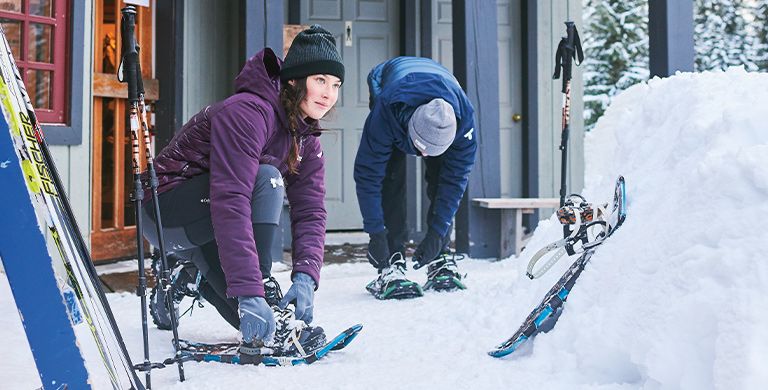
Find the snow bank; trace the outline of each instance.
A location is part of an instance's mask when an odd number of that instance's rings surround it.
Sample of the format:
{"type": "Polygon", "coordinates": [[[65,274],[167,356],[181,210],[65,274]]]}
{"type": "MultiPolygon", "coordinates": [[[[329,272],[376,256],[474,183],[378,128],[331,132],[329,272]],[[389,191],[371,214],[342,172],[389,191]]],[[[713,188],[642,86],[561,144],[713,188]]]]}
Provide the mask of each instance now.
{"type": "MultiPolygon", "coordinates": [[[[768,285],[768,268],[764,247],[768,237],[765,227],[768,203],[768,74],[748,73],[737,67],[725,72],[682,74],[632,87],[617,98],[586,141],[587,154],[586,193],[608,192],[617,174],[623,174],[628,182],[629,216],[622,229],[597,252],[570,298],[566,315],[552,337],[552,349],[571,354],[587,370],[599,375],[611,366],[615,373],[628,372],[647,388],[720,389],[764,388],[768,380],[765,368],[768,359],[768,302],[763,293],[768,285]]],[[[551,353],[537,350],[536,355],[551,353]]]]}

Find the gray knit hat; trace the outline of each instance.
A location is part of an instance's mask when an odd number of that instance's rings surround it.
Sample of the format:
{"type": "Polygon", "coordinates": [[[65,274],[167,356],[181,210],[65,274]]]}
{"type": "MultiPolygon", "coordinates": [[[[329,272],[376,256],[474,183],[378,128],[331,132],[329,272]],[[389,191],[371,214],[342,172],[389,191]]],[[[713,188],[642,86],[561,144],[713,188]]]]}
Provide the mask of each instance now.
{"type": "Polygon", "coordinates": [[[438,156],[444,153],[454,141],[457,127],[456,119],[454,111],[451,105],[443,99],[437,98],[427,103],[420,106],[415,110],[408,124],[409,135],[415,146],[423,155],[430,156],[438,156]]]}
{"type": "Polygon", "coordinates": [[[286,55],[281,71],[281,81],[301,78],[315,74],[328,74],[336,76],[343,82],[344,78],[344,66],[340,55],[336,47],[336,41],[333,35],[319,25],[314,25],[296,35],[286,55]]]}

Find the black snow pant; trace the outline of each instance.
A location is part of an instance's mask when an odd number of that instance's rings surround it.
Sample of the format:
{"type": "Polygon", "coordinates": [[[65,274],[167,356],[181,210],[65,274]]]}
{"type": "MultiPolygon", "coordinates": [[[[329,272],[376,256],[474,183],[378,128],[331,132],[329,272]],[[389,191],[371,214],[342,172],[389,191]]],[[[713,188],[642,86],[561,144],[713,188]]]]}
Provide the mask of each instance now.
{"type": "MultiPolygon", "coordinates": [[[[226,295],[227,284],[220,262],[212,224],[210,206],[210,175],[206,173],[190,179],[159,196],[165,249],[193,262],[203,275],[205,280],[201,284],[199,290],[202,296],[217,309],[224,319],[239,330],[238,299],[226,295]]],[[[251,219],[262,278],[268,278],[271,274],[272,258],[271,251],[280,218],[285,192],[282,176],[275,166],[261,164],[259,168],[251,199],[251,219]]],[[[142,209],[143,215],[142,221],[144,235],[151,244],[158,247],[158,240],[152,202],[148,201],[142,209]]]]}
{"type": "MultiPolygon", "coordinates": [[[[405,243],[408,235],[407,220],[406,181],[406,154],[396,148],[392,153],[388,163],[382,189],[382,205],[385,226],[388,232],[387,236],[390,255],[400,251],[405,258],[405,243]]],[[[424,157],[426,168],[425,176],[427,196],[430,202],[427,217],[427,228],[435,218],[435,202],[441,170],[443,169],[443,156],[424,157]]],[[[444,251],[450,242],[446,242],[444,251]]]]}

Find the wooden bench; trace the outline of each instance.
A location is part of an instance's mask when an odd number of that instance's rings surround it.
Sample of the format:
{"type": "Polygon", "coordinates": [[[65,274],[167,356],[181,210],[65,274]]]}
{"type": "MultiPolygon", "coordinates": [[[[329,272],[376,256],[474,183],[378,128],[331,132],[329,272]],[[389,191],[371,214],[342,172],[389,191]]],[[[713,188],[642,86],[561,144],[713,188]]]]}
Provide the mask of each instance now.
{"type": "Polygon", "coordinates": [[[511,255],[513,251],[511,243],[514,245],[514,252],[516,256],[520,255],[522,249],[530,238],[532,234],[525,234],[523,226],[523,214],[532,214],[536,209],[549,208],[559,208],[559,198],[474,198],[472,200],[475,205],[482,208],[500,210],[501,226],[500,255],[502,259],[511,255]],[[513,237],[513,241],[509,240],[513,237]]]}

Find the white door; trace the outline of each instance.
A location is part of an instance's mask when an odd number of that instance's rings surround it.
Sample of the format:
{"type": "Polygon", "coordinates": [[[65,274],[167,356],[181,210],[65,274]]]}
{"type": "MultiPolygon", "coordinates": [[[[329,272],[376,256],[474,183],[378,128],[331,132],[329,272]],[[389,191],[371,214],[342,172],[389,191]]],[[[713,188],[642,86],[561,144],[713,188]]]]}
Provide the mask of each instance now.
{"type": "Polygon", "coordinates": [[[319,24],[334,34],[345,66],[345,80],[333,117],[322,125],[327,131],[320,137],[326,159],[326,205],[328,212],[327,230],[362,229],[362,219],[358,205],[353,177],[354,161],[361,137],[364,123],[369,111],[367,79],[368,72],[377,64],[398,55],[399,49],[399,31],[398,0],[301,0],[301,25],[319,24]]]}

